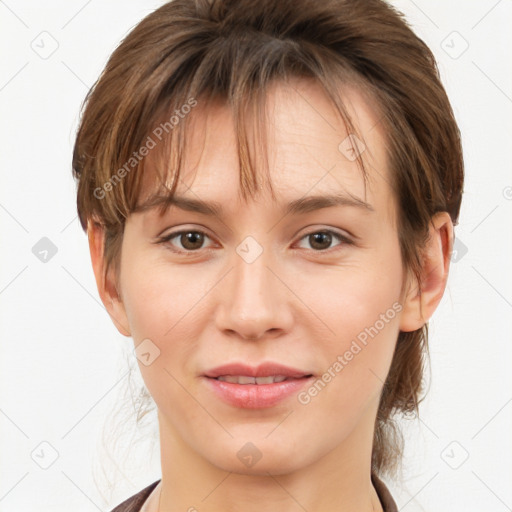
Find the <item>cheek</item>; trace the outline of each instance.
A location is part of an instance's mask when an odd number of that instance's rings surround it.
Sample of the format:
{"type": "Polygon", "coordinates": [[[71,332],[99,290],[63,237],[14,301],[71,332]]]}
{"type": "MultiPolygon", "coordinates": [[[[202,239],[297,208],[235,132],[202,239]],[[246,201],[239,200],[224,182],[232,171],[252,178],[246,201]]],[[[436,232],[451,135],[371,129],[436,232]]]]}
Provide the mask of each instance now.
{"type": "Polygon", "coordinates": [[[366,265],[360,264],[332,269],[328,272],[320,268],[316,274],[309,273],[295,283],[300,283],[300,290],[297,295],[302,296],[326,328],[326,335],[327,346],[334,350],[342,349],[347,340],[353,339],[376,323],[380,331],[383,327],[380,315],[385,315],[384,321],[386,326],[394,321],[402,307],[399,303],[402,283],[402,270],[398,253],[394,263],[391,255],[383,261],[369,261],[366,265]]]}
{"type": "Polygon", "coordinates": [[[368,301],[361,308],[359,300],[364,297],[354,297],[354,301],[341,300],[335,304],[342,307],[336,315],[332,309],[332,320],[336,334],[335,338],[324,342],[322,346],[323,365],[322,372],[309,388],[305,388],[298,396],[298,402],[304,406],[302,417],[305,425],[309,422],[316,424],[326,425],[326,449],[350,435],[378,405],[379,397],[391,363],[399,330],[399,303],[394,304],[383,296],[379,299],[368,297],[368,301]]]}
{"type": "MultiPolygon", "coordinates": [[[[399,322],[402,306],[399,301],[402,282],[402,268],[397,244],[373,259],[373,264],[344,269],[323,276],[319,274],[313,295],[310,287],[308,296],[323,322],[328,328],[321,344],[325,387],[321,383],[317,386],[326,400],[334,402],[344,410],[360,408],[378,394],[388,372],[399,332],[399,322]]],[[[311,275],[307,280],[311,282],[311,275]]]]}
{"type": "MultiPolygon", "coordinates": [[[[151,348],[158,354],[147,366],[139,359],[139,369],[147,387],[158,406],[163,409],[180,407],[181,401],[190,409],[189,396],[183,391],[178,382],[182,382],[182,373],[188,374],[194,370],[188,367],[193,361],[193,354],[198,349],[197,344],[203,327],[201,313],[201,300],[207,292],[207,286],[199,280],[192,270],[178,272],[168,264],[164,264],[147,261],[142,257],[128,260],[122,272],[123,299],[135,347],[144,341],[144,347],[150,346],[146,340],[150,340],[158,349],[151,348]]],[[[186,413],[192,415],[195,411],[191,410],[186,413]]]]}
{"type": "Polygon", "coordinates": [[[123,292],[123,299],[127,316],[136,342],[143,338],[154,338],[164,343],[166,339],[180,338],[179,333],[183,330],[185,325],[189,328],[191,324],[196,325],[198,319],[197,310],[201,300],[206,295],[208,288],[204,281],[197,279],[197,275],[185,268],[178,271],[168,264],[145,262],[143,256],[129,262],[124,269],[122,274],[123,292]]]}
{"type": "Polygon", "coordinates": [[[168,263],[155,262],[141,256],[140,258],[131,257],[122,271],[123,295],[125,309],[135,346],[149,347],[157,356],[147,365],[138,360],[141,374],[151,394],[160,407],[166,408],[165,403],[179,402],[183,397],[176,379],[183,382],[183,375],[191,376],[196,369],[193,366],[202,332],[209,317],[201,313],[208,290],[208,280],[197,279],[197,272],[190,266],[178,271],[168,263]]]}

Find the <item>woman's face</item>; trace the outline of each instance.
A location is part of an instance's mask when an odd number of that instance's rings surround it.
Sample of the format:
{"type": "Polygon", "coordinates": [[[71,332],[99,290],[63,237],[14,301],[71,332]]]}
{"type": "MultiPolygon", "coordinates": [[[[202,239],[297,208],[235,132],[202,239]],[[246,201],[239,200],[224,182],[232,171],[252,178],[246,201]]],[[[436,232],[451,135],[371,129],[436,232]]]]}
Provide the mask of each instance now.
{"type": "Polygon", "coordinates": [[[355,90],[349,90],[344,96],[365,143],[359,146],[370,177],[366,188],[347,135],[319,86],[300,79],[291,85],[278,85],[269,91],[267,137],[271,178],[277,199],[274,203],[260,173],[261,185],[259,195],[245,203],[239,196],[239,171],[233,123],[226,106],[217,105],[201,111],[201,103],[193,110],[185,164],[176,195],[191,202],[172,205],[162,218],[155,208],[129,216],[123,238],[119,283],[123,320],[135,341],[142,376],[159,409],[161,442],[228,471],[259,474],[291,472],[338,453],[370,455],[374,424],[380,392],[387,375],[403,318],[400,301],[404,275],[396,226],[397,210],[391,187],[380,121],[355,90]],[[208,213],[206,208],[191,208],[200,202],[216,206],[216,214],[208,213]]]}

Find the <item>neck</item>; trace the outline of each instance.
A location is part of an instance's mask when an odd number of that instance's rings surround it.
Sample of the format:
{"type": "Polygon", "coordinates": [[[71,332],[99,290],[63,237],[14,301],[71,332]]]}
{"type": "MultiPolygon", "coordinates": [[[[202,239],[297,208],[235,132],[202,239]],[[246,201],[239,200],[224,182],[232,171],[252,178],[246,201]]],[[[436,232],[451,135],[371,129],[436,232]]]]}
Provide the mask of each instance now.
{"type": "Polygon", "coordinates": [[[221,469],[208,462],[183,441],[169,421],[159,413],[162,471],[162,476],[159,512],[234,512],[242,509],[247,512],[275,511],[286,512],[312,511],[333,512],[382,512],[382,507],[371,481],[371,451],[373,439],[373,428],[376,410],[372,407],[366,419],[336,448],[318,459],[313,463],[291,472],[280,473],[278,467],[263,474],[243,474],[221,469]]]}

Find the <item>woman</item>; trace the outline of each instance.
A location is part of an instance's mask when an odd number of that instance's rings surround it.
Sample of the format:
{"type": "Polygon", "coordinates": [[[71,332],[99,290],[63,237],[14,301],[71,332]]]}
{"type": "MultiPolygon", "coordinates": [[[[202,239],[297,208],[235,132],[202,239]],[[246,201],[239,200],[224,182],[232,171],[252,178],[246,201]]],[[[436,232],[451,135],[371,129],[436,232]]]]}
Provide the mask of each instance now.
{"type": "Polygon", "coordinates": [[[73,168],[78,184],[78,213],[87,232],[99,294],[119,332],[133,339],[142,377],[158,408],[162,478],[114,509],[118,511],[238,510],[395,511],[397,506],[380,477],[393,474],[400,461],[401,445],[391,422],[396,412],[416,412],[420,398],[428,322],[444,294],[463,185],[463,164],[459,132],[431,52],[391,7],[382,1],[239,1],[176,0],[163,6],[139,23],[116,50],[87,99],[75,145],[73,168]]]}

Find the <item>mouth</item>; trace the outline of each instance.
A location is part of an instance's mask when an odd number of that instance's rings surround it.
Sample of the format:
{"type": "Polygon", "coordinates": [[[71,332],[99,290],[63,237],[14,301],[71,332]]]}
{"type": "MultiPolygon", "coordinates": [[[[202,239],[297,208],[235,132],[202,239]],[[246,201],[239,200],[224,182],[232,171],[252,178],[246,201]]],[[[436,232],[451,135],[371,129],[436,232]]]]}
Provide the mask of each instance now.
{"type": "Polygon", "coordinates": [[[216,396],[229,405],[244,409],[259,409],[273,407],[287,398],[297,393],[314,377],[312,373],[274,363],[267,363],[254,367],[236,363],[221,366],[206,372],[203,376],[206,383],[216,396]]]}
{"type": "MultiPolygon", "coordinates": [[[[283,381],[297,380],[297,378],[284,376],[285,375],[275,375],[271,376],[259,377],[228,375],[216,376],[216,380],[227,382],[235,384],[246,385],[250,384],[263,385],[278,383],[285,382],[283,381]]],[[[299,378],[308,378],[313,375],[309,374],[299,378]]]]}

